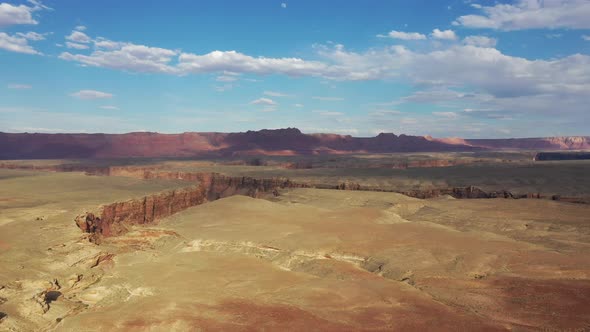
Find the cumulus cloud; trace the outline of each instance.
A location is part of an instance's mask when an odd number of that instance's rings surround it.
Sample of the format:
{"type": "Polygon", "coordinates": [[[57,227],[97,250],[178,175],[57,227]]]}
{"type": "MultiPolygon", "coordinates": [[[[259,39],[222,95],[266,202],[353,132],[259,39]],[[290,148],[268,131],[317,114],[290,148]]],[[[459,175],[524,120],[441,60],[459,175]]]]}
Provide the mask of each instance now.
{"type": "Polygon", "coordinates": [[[226,71],[257,74],[261,75],[274,74],[283,74],[291,76],[314,76],[326,70],[327,65],[323,63],[314,61],[307,61],[297,58],[278,58],[254,57],[234,51],[214,51],[207,54],[201,55],[186,53],[181,53],[178,58],[177,70],[186,74],[190,73],[195,74],[213,72],[226,71]]]}
{"type": "Polygon", "coordinates": [[[497,43],[497,40],[493,38],[482,36],[469,36],[465,38],[464,37],[463,42],[464,44],[469,45],[483,47],[495,47],[497,43]]]}
{"type": "Polygon", "coordinates": [[[376,35],[379,37],[383,38],[387,37],[395,39],[406,40],[422,40],[426,39],[426,35],[415,32],[404,32],[398,31],[392,30],[394,31],[390,31],[387,35],[376,35]]]}
{"type": "Polygon", "coordinates": [[[73,29],[75,30],[80,31],[84,31],[88,28],[86,26],[80,25],[78,26],[77,26],[73,29]]]}
{"type": "Polygon", "coordinates": [[[582,35],[582,36],[581,38],[586,41],[590,41],[590,35],[582,35]]]}
{"type": "Polygon", "coordinates": [[[493,6],[484,6],[478,5],[473,7],[481,11],[481,15],[467,15],[459,17],[453,24],[460,25],[471,28],[484,28],[506,30],[539,29],[547,28],[554,29],[560,28],[577,29],[590,29],[590,2],[586,0],[519,0],[514,4],[497,4],[493,6]]]}
{"type": "Polygon", "coordinates": [[[99,37],[94,40],[93,41],[95,47],[100,49],[113,50],[122,48],[124,46],[130,44],[128,43],[118,42],[109,40],[102,37],[99,37]]]}
{"type": "Polygon", "coordinates": [[[89,43],[91,42],[91,38],[83,32],[75,30],[76,31],[72,31],[72,33],[70,35],[66,36],[66,39],[77,43],[89,43]]]}
{"type": "Polygon", "coordinates": [[[271,99],[267,98],[260,98],[250,102],[250,104],[257,105],[272,106],[276,106],[277,104],[276,102],[271,99]]]}
{"type": "Polygon", "coordinates": [[[17,32],[16,35],[20,37],[24,38],[31,41],[39,41],[44,40],[47,38],[44,36],[48,34],[41,34],[34,32],[26,32],[28,33],[17,32]]]}
{"type": "Polygon", "coordinates": [[[169,64],[173,57],[177,55],[176,51],[153,47],[131,44],[121,44],[116,46],[114,50],[103,50],[99,49],[94,51],[89,55],[77,54],[73,54],[69,52],[64,52],[58,57],[64,60],[73,61],[90,66],[123,70],[128,71],[157,73],[180,74],[178,70],[174,68],[169,64]]]}
{"type": "Polygon", "coordinates": [[[42,54],[36,50],[28,44],[28,39],[23,37],[7,35],[9,34],[0,31],[0,49],[2,49],[13,52],[29,54],[42,54]]]}
{"type": "Polygon", "coordinates": [[[66,42],[66,47],[72,49],[76,49],[80,50],[87,49],[90,47],[88,45],[75,43],[70,42],[66,42]]]}
{"type": "Polygon", "coordinates": [[[450,30],[446,30],[442,31],[438,29],[434,29],[432,33],[431,34],[432,38],[436,39],[445,40],[455,40],[458,38],[457,37],[454,31],[450,30]]]}
{"type": "Polygon", "coordinates": [[[21,5],[14,5],[7,3],[0,3],[0,27],[15,25],[20,25],[24,24],[35,25],[39,22],[33,18],[33,13],[40,10],[45,9],[50,9],[38,1],[29,1],[33,6],[21,5]]]}
{"type": "Polygon", "coordinates": [[[113,94],[99,91],[95,90],[80,90],[80,91],[70,94],[70,96],[80,99],[84,100],[105,99],[109,99],[113,97],[113,94]]]}
{"type": "MultiPolygon", "coordinates": [[[[488,99],[497,99],[494,108],[516,108],[518,103],[527,104],[518,108],[534,112],[535,107],[546,111],[550,105],[555,106],[555,101],[567,101],[567,109],[577,112],[590,102],[590,56],[581,54],[547,60],[533,60],[507,55],[492,47],[496,40],[481,36],[469,36],[460,44],[452,44],[433,51],[415,51],[400,45],[369,49],[361,52],[348,51],[342,44],[314,45],[316,59],[255,57],[235,51],[215,51],[201,55],[178,51],[101,39],[105,47],[97,47],[88,55],[63,52],[60,58],[90,66],[102,67],[137,72],[146,72],[179,75],[219,73],[218,80],[230,83],[238,74],[306,76],[319,77],[332,80],[383,80],[408,82],[427,90],[447,91],[447,98],[472,103],[489,103],[488,99]],[[474,99],[474,94],[487,100],[474,99]],[[527,103],[526,98],[533,100],[527,103]],[[461,90],[470,92],[456,92],[461,90]]],[[[420,96],[410,96],[404,103],[420,96]]],[[[557,106],[554,110],[566,108],[557,106]]],[[[99,42],[98,38],[94,41],[95,45],[99,42]]]]}

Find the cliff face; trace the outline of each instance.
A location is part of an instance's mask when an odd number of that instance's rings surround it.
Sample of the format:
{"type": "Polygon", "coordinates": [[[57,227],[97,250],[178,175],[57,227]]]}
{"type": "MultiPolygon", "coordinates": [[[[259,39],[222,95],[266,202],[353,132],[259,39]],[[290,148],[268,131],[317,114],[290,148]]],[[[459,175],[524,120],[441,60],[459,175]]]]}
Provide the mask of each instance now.
{"type": "Polygon", "coordinates": [[[90,234],[90,240],[98,244],[103,237],[109,237],[124,234],[133,225],[150,224],[188,208],[221,198],[236,195],[246,195],[252,197],[258,197],[264,193],[274,193],[281,188],[300,188],[306,185],[297,184],[285,179],[257,179],[246,177],[229,177],[214,173],[157,172],[151,170],[116,168],[110,171],[110,175],[128,176],[146,179],[158,178],[165,179],[182,179],[198,183],[193,187],[161,193],[127,201],[114,203],[102,206],[96,211],[83,214],[77,217],[75,221],[79,228],[83,231],[90,234]]]}
{"type": "Polygon", "coordinates": [[[98,212],[91,212],[78,216],[75,221],[79,228],[83,231],[90,234],[90,240],[96,243],[100,243],[101,238],[119,235],[126,232],[131,225],[149,224],[183,210],[206,202],[206,193],[201,185],[191,188],[187,188],[144,197],[143,198],[109,204],[101,207],[98,212]]]}

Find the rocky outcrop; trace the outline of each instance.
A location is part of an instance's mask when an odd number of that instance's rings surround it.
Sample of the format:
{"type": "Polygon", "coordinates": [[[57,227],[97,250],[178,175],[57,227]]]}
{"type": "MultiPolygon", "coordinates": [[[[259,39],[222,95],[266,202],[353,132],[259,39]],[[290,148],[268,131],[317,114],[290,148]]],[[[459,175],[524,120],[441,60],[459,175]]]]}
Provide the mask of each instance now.
{"type": "Polygon", "coordinates": [[[92,242],[99,243],[102,237],[107,237],[119,235],[127,232],[131,225],[151,224],[162,218],[166,217],[183,210],[203,203],[207,201],[205,188],[201,186],[193,187],[161,193],[127,201],[113,203],[100,207],[98,212],[89,212],[77,217],[75,221],[79,228],[83,231],[90,234],[90,239],[92,242]]]}
{"type": "Polygon", "coordinates": [[[136,199],[101,206],[98,211],[88,212],[78,216],[75,221],[79,228],[83,231],[90,234],[90,240],[99,244],[103,237],[110,237],[126,233],[132,225],[152,224],[159,220],[191,207],[232,195],[246,195],[252,197],[258,197],[265,193],[277,194],[277,189],[288,188],[297,188],[304,187],[304,185],[294,183],[286,179],[257,179],[246,177],[229,177],[214,173],[154,172],[150,170],[131,170],[115,169],[113,174],[145,178],[182,179],[197,182],[195,186],[177,190],[169,191],[136,199]]]}

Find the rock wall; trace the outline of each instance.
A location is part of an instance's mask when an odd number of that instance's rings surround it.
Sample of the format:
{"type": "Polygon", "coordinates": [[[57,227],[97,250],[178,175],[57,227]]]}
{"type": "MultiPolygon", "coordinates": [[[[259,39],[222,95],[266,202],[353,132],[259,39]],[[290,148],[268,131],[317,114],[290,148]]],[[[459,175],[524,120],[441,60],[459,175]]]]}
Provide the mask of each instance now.
{"type": "Polygon", "coordinates": [[[246,195],[252,197],[258,197],[265,193],[278,194],[278,189],[285,188],[300,188],[306,186],[292,182],[287,179],[257,179],[246,177],[229,177],[214,173],[155,172],[157,171],[134,169],[118,169],[112,171],[109,175],[129,176],[150,179],[156,178],[165,179],[181,179],[196,182],[196,186],[156,194],[137,199],[121,202],[117,202],[99,207],[98,211],[88,212],[78,216],[74,221],[83,232],[90,233],[90,241],[100,243],[103,237],[110,237],[126,233],[132,225],[151,224],[188,208],[221,198],[236,195],[246,195]]]}
{"type": "Polygon", "coordinates": [[[205,189],[201,186],[194,186],[194,187],[171,191],[148,196],[139,199],[135,199],[122,202],[117,202],[99,207],[99,212],[88,212],[77,217],[75,221],[79,228],[86,233],[90,233],[90,238],[91,242],[100,243],[102,237],[107,237],[119,235],[128,231],[129,227],[133,225],[150,224],[156,221],[193,206],[201,204],[207,201],[205,189]]]}

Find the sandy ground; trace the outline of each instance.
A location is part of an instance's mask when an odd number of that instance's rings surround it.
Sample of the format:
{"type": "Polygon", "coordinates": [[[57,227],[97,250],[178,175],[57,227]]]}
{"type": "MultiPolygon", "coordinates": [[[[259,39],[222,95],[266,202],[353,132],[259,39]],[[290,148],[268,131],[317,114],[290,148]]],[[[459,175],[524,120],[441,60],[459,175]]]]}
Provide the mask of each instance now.
{"type": "Polygon", "coordinates": [[[123,236],[108,239],[100,245],[90,244],[73,222],[75,215],[98,205],[184,185],[173,181],[148,181],[111,177],[89,177],[75,173],[42,174],[30,172],[0,171],[0,331],[124,331],[135,330],[162,331],[425,331],[521,331],[590,329],[590,206],[539,200],[458,200],[447,198],[420,200],[390,193],[297,189],[284,191],[277,197],[263,199],[235,196],[194,207],[174,215],[151,227],[138,227],[123,236]]]}

